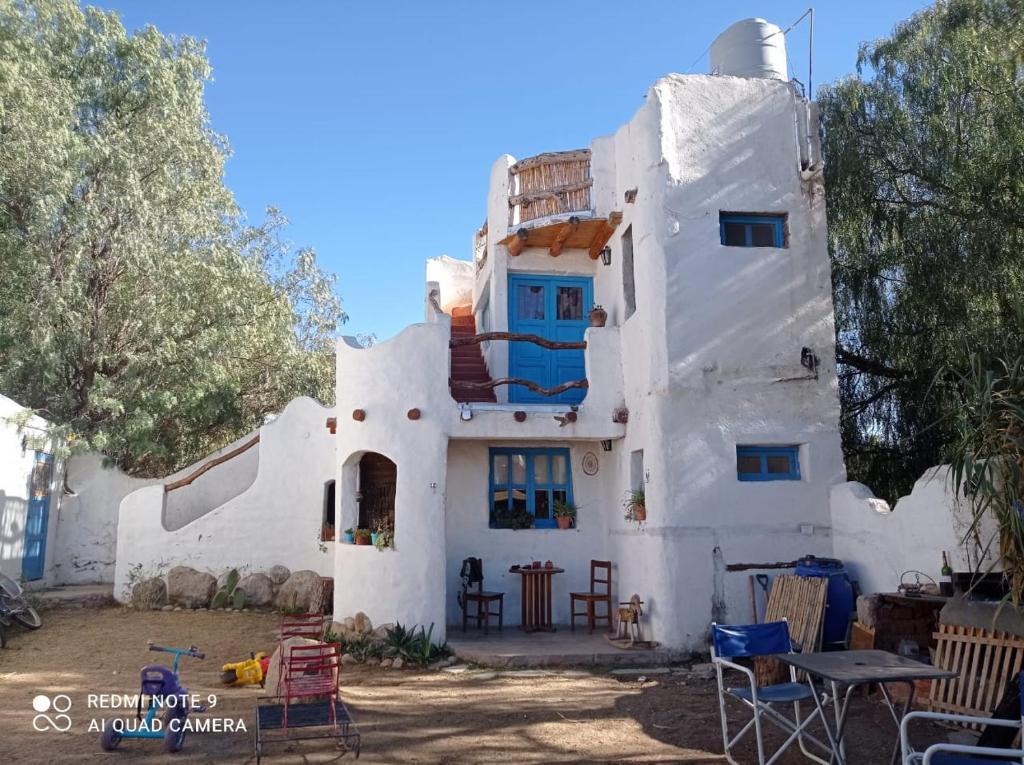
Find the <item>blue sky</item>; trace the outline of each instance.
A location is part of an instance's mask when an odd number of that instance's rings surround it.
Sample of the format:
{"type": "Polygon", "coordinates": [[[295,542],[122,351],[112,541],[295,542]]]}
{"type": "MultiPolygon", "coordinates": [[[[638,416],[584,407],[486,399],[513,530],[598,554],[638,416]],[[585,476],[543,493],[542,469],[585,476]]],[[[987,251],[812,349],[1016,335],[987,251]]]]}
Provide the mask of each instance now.
{"type": "MultiPolygon", "coordinates": [[[[519,157],[587,146],[593,137],[612,132],[639,108],[648,85],[668,72],[707,71],[706,48],[718,33],[735,20],[760,15],[785,28],[806,9],[808,0],[690,3],[656,0],[509,2],[438,0],[431,2],[297,2],[182,0],[105,0],[91,4],[118,11],[130,30],[151,23],[163,32],[205,38],[215,77],[206,94],[214,129],[227,136],[234,150],[226,180],[252,221],[259,221],[267,204],[277,205],[291,221],[288,237],[297,245],[315,247],[323,267],[338,274],[338,287],[350,319],[343,333],[371,332],[384,339],[422,318],[423,260],[441,253],[468,259],[472,233],[484,220],[489,167],[502,152],[519,157]]],[[[814,87],[853,72],[859,42],[888,34],[894,24],[927,4],[919,0],[823,1],[816,7],[814,87]]],[[[791,75],[807,83],[806,25],[787,35],[791,75]]]]}

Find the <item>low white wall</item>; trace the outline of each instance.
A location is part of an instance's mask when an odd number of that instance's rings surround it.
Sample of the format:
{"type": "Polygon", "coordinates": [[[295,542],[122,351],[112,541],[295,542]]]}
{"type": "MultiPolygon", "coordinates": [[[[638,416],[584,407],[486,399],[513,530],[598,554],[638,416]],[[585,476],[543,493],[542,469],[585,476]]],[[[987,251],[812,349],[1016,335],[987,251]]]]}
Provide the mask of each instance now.
{"type": "MultiPolygon", "coordinates": [[[[192,482],[166,494],[163,523],[167,530],[179,529],[217,507],[240,495],[254,484],[259,471],[261,451],[258,444],[231,458],[229,468],[223,470],[215,468],[201,475],[192,482]]],[[[187,476],[203,465],[251,441],[256,433],[250,433],[210,455],[201,461],[165,478],[160,482],[166,484],[187,476]]]]}
{"type": "MultiPolygon", "coordinates": [[[[120,504],[115,575],[115,597],[126,599],[132,582],[139,576],[153,576],[179,564],[218,574],[234,566],[243,571],[265,571],[275,564],[283,564],[293,570],[310,569],[329,576],[333,565],[328,544],[322,549],[318,539],[322,524],[325,485],[334,477],[334,447],[324,421],[334,412],[308,397],[292,400],[277,419],[260,429],[261,441],[253,450],[259,450],[259,471],[253,484],[239,495],[174,531],[166,530],[163,523],[165,494],[162,482],[131,493],[120,504]]],[[[230,460],[212,469],[208,475],[222,473],[227,481],[234,461],[230,460]]]]}
{"type": "MultiPolygon", "coordinates": [[[[948,465],[929,469],[915,484],[910,495],[902,497],[891,511],[887,503],[874,497],[869,488],[860,483],[848,482],[833,487],[831,494],[831,510],[834,556],[845,561],[852,578],[858,581],[862,593],[896,592],[903,572],[918,569],[939,582],[943,550],[947,553],[951,567],[956,571],[988,570],[994,560],[982,554],[996,533],[995,520],[988,517],[964,543],[972,524],[970,506],[955,496],[950,482],[948,465]]],[[[997,552],[999,546],[994,542],[990,549],[997,552]]],[[[915,582],[912,574],[906,581],[915,582]]]]}
{"type": "MultiPolygon", "coordinates": [[[[619,512],[617,498],[608,491],[614,469],[614,461],[596,442],[571,443],[545,442],[544,446],[569,447],[574,500],[579,507],[576,528],[567,530],[551,529],[493,529],[489,527],[489,446],[528,446],[520,442],[483,443],[468,441],[451,441],[448,448],[447,493],[445,515],[447,557],[446,580],[448,596],[446,606],[449,625],[461,625],[461,610],[455,597],[461,589],[460,568],[465,557],[483,558],[486,590],[504,592],[504,624],[513,626],[521,622],[521,576],[508,572],[511,565],[550,560],[566,572],[553,578],[553,620],[559,624],[569,624],[569,591],[589,591],[589,564],[592,559],[609,560],[608,524],[610,515],[619,512]],[[599,470],[596,476],[586,476],[581,467],[582,455],[591,451],[599,458],[599,470]]],[[[615,598],[622,594],[615,585],[612,592],[615,598]]],[[[613,583],[618,581],[617,570],[613,568],[613,583]]]]}
{"type": "Polygon", "coordinates": [[[158,483],[158,479],[145,479],[133,478],[112,465],[105,465],[103,455],[92,452],[74,456],[68,461],[66,484],[71,493],[63,496],[58,515],[53,552],[53,578],[55,584],[93,584],[113,582],[117,544],[118,514],[121,501],[130,493],[146,486],[158,483]]]}

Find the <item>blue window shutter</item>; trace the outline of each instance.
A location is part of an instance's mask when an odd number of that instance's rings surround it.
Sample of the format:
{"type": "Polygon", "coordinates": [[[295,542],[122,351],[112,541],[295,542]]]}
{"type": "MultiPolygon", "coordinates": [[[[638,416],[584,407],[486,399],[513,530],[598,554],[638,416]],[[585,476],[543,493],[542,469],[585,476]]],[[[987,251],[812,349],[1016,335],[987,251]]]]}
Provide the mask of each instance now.
{"type": "Polygon", "coordinates": [[[720,243],[724,246],[753,247],[771,246],[778,248],[786,248],[785,231],[786,216],[782,214],[745,214],[727,213],[721,212],[720,217],[720,243]],[[754,243],[754,237],[755,227],[770,226],[771,232],[771,245],[754,243]],[[727,244],[727,225],[735,231],[737,227],[741,227],[744,244],[735,243],[727,244]]]}
{"type": "Polygon", "coordinates": [[[513,457],[524,456],[526,474],[524,483],[527,510],[532,516],[536,516],[536,492],[546,490],[548,495],[549,518],[543,519],[534,518],[533,528],[557,528],[553,513],[554,491],[564,491],[568,502],[573,502],[570,452],[568,448],[539,448],[493,447],[489,449],[489,496],[488,511],[491,528],[506,528],[497,524],[493,512],[496,491],[504,489],[508,492],[507,508],[511,508],[513,487],[518,485],[513,480],[513,457]],[[496,484],[495,467],[495,457],[501,455],[508,456],[508,475],[504,484],[496,484]],[[554,456],[564,457],[566,469],[565,482],[556,483],[554,479],[554,456]],[[548,467],[546,480],[536,480],[534,460],[539,456],[546,456],[548,467]]]}
{"type": "Polygon", "coordinates": [[[741,481],[800,481],[799,449],[797,445],[779,446],[737,445],[736,449],[737,459],[737,478],[741,481]],[[778,470],[781,461],[785,465],[785,470],[778,470]]]}

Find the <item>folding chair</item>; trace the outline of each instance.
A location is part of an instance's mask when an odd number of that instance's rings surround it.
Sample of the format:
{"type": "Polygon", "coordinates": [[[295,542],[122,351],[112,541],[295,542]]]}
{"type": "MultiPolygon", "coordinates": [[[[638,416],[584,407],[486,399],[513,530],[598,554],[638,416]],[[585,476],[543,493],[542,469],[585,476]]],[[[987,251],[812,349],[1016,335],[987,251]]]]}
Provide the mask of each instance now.
{"type": "Polygon", "coordinates": [[[733,765],[739,765],[732,753],[733,749],[752,729],[755,735],[759,765],[769,765],[777,760],[794,742],[798,742],[804,755],[823,765],[829,765],[829,759],[824,759],[808,751],[805,741],[815,745],[830,759],[833,749],[807,731],[808,726],[820,715],[816,708],[805,718],[801,719],[800,700],[813,699],[812,692],[807,685],[797,682],[795,668],[790,671],[791,682],[758,687],[754,673],[750,668],[735,663],[732,659],[748,659],[759,656],[793,652],[787,623],[782,621],[761,624],[732,626],[712,624],[712,659],[716,669],[724,749],[727,760],[733,765]],[[752,716],[734,737],[730,738],[726,707],[726,694],[744,703],[751,711],[752,716]],[[762,721],[771,723],[789,735],[783,744],[766,760],[762,721]],[[724,673],[726,669],[738,671],[747,677],[748,686],[726,687],[724,673]],[[794,715],[791,719],[779,711],[774,705],[792,703],[794,715]]]}
{"type": "Polygon", "coordinates": [[[284,696],[283,727],[287,731],[289,707],[293,700],[324,696],[329,709],[329,719],[332,726],[336,726],[335,701],[337,694],[340,670],[340,647],[336,644],[322,644],[293,646],[290,650],[282,672],[284,696]]]}
{"type": "Polygon", "coordinates": [[[1019,707],[1020,717],[1015,719],[1004,719],[937,712],[911,712],[905,715],[900,724],[900,737],[902,761],[904,765],[992,765],[1002,759],[1024,763],[1024,743],[1019,744],[1021,748],[1003,748],[983,745],[987,739],[1000,739],[1011,744],[1024,726],[1024,671],[1017,678],[1020,700],[1019,707]],[[949,743],[938,743],[930,746],[921,753],[912,748],[909,738],[909,723],[919,719],[964,725],[973,723],[986,726],[977,745],[961,745],[949,743]],[[1005,734],[991,730],[989,726],[1006,729],[1005,734]]]}

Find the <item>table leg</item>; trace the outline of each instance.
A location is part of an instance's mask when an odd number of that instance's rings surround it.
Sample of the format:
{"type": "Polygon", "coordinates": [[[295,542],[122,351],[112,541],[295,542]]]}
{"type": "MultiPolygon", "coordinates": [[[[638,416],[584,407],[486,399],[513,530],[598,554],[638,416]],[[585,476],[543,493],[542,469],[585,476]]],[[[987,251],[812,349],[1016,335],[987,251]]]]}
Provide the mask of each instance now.
{"type": "Polygon", "coordinates": [[[528,578],[526,575],[520,575],[521,583],[521,629],[525,631],[527,630],[527,608],[528,586],[527,582],[528,578]]]}
{"type": "MultiPolygon", "coordinates": [[[[832,755],[829,763],[836,762],[840,765],[844,765],[839,749],[838,739],[833,735],[828,722],[826,713],[821,701],[821,693],[815,683],[813,675],[807,672],[807,682],[812,692],[812,696],[829,744],[832,750],[832,755]]],[[[833,697],[833,704],[837,700],[833,697]]]]}
{"type": "Polygon", "coordinates": [[[884,683],[879,683],[879,687],[897,726],[897,735],[896,742],[891,759],[891,765],[896,765],[899,763],[901,744],[899,734],[899,728],[903,718],[909,711],[912,705],[916,687],[913,681],[904,681],[907,687],[907,697],[900,713],[897,715],[892,699],[884,683]]]}
{"type": "Polygon", "coordinates": [[[549,573],[546,577],[547,606],[546,617],[546,622],[548,627],[551,631],[555,631],[553,626],[552,607],[552,587],[553,575],[549,573]]]}
{"type": "Polygon", "coordinates": [[[837,683],[832,682],[833,702],[835,709],[837,724],[836,733],[837,751],[840,763],[845,763],[846,754],[845,751],[845,726],[847,721],[849,704],[854,691],[859,685],[851,685],[847,687],[841,703],[839,697],[839,688],[837,683]]]}

